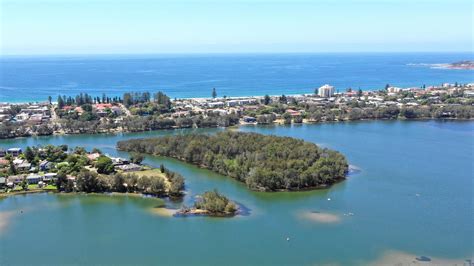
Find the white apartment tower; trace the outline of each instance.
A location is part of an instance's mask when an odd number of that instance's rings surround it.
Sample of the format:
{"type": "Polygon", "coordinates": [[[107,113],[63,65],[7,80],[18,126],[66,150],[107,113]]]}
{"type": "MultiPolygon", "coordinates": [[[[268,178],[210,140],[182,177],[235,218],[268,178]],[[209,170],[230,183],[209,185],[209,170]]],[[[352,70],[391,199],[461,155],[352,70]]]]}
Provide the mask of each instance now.
{"type": "Polygon", "coordinates": [[[332,97],[334,95],[335,89],[334,87],[327,84],[326,84],[322,86],[318,89],[318,95],[321,97],[332,97]]]}

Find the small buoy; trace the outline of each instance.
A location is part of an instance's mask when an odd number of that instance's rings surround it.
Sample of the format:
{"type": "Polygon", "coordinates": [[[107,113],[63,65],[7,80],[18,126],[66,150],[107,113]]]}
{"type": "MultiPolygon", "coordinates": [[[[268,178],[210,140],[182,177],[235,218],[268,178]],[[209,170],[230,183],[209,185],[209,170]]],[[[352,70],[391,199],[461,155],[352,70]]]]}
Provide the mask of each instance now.
{"type": "Polygon", "coordinates": [[[327,198],[328,201],[332,200],[330,199],[332,198],[327,198]]]}
{"type": "Polygon", "coordinates": [[[290,241],[290,238],[288,237],[285,239],[288,241],[290,241]]]}

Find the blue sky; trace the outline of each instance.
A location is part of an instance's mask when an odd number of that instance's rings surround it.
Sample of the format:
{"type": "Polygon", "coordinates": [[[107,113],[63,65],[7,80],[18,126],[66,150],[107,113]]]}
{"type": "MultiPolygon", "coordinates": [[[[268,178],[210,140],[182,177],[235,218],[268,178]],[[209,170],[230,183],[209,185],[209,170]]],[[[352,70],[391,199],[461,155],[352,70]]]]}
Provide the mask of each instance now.
{"type": "Polygon", "coordinates": [[[257,0],[212,1],[196,0],[124,0],[0,0],[0,42],[2,55],[17,54],[85,54],[148,53],[216,53],[251,52],[300,52],[441,51],[473,51],[473,4],[467,0],[325,0],[321,1],[257,0]]]}

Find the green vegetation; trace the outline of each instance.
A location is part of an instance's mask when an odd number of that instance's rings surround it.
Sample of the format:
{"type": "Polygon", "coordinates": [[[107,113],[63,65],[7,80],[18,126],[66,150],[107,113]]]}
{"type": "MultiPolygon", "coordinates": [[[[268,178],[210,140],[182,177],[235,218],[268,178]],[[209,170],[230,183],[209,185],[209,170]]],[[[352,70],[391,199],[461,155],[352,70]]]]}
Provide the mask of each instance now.
{"type": "Polygon", "coordinates": [[[72,181],[63,174],[58,174],[57,186],[59,191],[70,192],[84,192],[88,193],[115,192],[143,193],[158,196],[170,196],[177,197],[182,196],[182,192],[184,188],[184,179],[180,174],[170,171],[165,168],[164,174],[158,169],[139,171],[128,173],[117,172],[112,174],[99,174],[84,168],[76,175],[75,181],[72,181]]]}
{"type": "MultiPolygon", "coordinates": [[[[11,155],[6,156],[10,163],[0,168],[0,176],[6,177],[17,174],[22,174],[22,180],[11,190],[16,191],[22,191],[55,190],[63,192],[83,192],[87,193],[116,192],[125,192],[149,194],[159,196],[170,196],[177,197],[181,196],[184,188],[184,178],[179,174],[171,171],[163,166],[158,169],[154,169],[129,173],[124,173],[119,170],[115,171],[115,166],[110,158],[104,155],[100,155],[96,160],[90,160],[87,156],[89,153],[82,147],[77,147],[68,152],[68,145],[63,145],[59,146],[48,145],[41,147],[26,147],[25,152],[17,157],[26,159],[35,167],[35,171],[44,174],[38,169],[58,174],[50,181],[45,182],[44,186],[40,187],[35,184],[28,184],[26,176],[30,169],[23,170],[19,172],[12,163],[13,159],[11,155]]],[[[144,158],[141,154],[134,154],[134,162],[138,163],[144,158]]],[[[97,149],[93,149],[93,153],[102,153],[97,149]]]]}
{"type": "Polygon", "coordinates": [[[133,163],[139,164],[143,161],[144,157],[142,154],[138,153],[132,153],[130,157],[130,161],[133,163]]]}
{"type": "Polygon", "coordinates": [[[321,149],[317,145],[293,138],[285,137],[269,136],[253,133],[231,132],[224,132],[214,135],[208,135],[196,134],[169,136],[157,138],[141,139],[122,141],[117,144],[118,149],[133,152],[145,153],[176,158],[211,170],[221,174],[229,176],[247,184],[250,189],[266,191],[287,190],[298,190],[329,185],[343,179],[348,170],[348,165],[344,156],[338,152],[327,149],[321,149]]]}
{"type": "Polygon", "coordinates": [[[97,163],[96,161],[95,166],[97,168],[97,172],[103,174],[109,174],[114,172],[114,166],[112,161],[109,157],[102,155],[97,159],[97,163]]]}
{"type": "Polygon", "coordinates": [[[238,209],[235,203],[229,200],[228,198],[221,194],[216,190],[212,191],[208,191],[201,195],[194,205],[196,209],[208,211],[211,214],[232,214],[232,215],[236,213],[238,209]]]}

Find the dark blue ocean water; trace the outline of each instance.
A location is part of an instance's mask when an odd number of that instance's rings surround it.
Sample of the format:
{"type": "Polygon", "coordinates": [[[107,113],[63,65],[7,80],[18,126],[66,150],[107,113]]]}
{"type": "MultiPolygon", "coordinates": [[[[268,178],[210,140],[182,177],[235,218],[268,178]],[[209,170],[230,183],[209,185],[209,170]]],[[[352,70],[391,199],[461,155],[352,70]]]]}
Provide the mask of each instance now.
{"type": "Polygon", "coordinates": [[[0,102],[13,101],[46,100],[48,95],[55,96],[60,94],[73,95],[83,91],[94,95],[121,95],[127,91],[163,91],[172,97],[210,97],[213,86],[220,96],[276,95],[285,94],[312,93],[315,88],[327,83],[331,84],[341,91],[349,87],[357,89],[371,90],[383,88],[387,83],[396,86],[410,86],[433,85],[445,82],[474,82],[474,71],[460,70],[435,69],[417,64],[449,63],[464,60],[474,60],[474,55],[470,53],[334,53],[330,54],[273,54],[191,55],[75,56],[33,57],[0,57],[0,102]]]}

